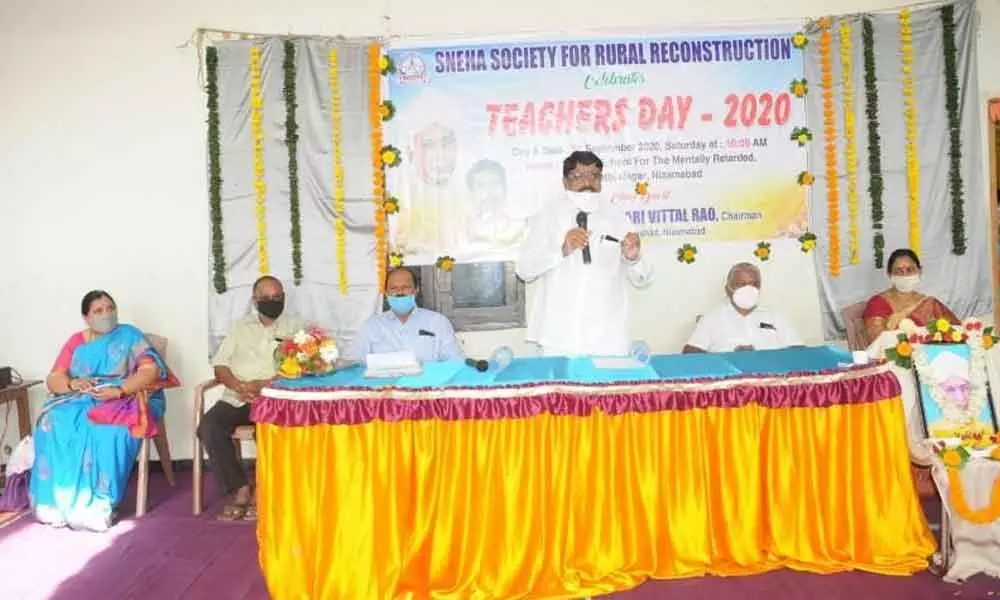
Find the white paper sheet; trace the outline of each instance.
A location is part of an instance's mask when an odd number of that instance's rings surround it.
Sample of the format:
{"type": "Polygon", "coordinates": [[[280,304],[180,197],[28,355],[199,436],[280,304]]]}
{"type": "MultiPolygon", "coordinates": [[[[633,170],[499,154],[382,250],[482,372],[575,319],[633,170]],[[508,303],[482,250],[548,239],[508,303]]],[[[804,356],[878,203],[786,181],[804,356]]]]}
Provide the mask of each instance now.
{"type": "Polygon", "coordinates": [[[398,352],[369,354],[366,358],[366,365],[365,378],[386,378],[420,374],[422,370],[419,362],[413,353],[409,351],[402,351],[398,352]]]}
{"type": "Polygon", "coordinates": [[[595,357],[591,359],[594,368],[608,370],[624,370],[643,369],[646,365],[631,356],[626,357],[595,357]]]}

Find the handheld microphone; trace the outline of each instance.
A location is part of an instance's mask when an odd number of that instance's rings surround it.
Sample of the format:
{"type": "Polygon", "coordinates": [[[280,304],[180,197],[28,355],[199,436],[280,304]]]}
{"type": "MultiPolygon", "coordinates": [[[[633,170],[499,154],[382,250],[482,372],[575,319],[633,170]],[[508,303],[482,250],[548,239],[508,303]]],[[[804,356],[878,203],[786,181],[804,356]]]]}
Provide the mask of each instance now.
{"type": "Polygon", "coordinates": [[[488,361],[484,360],[478,360],[469,358],[464,361],[466,365],[474,368],[480,372],[486,372],[489,367],[488,361]]]}
{"type": "MultiPolygon", "coordinates": [[[[585,230],[587,230],[588,217],[586,212],[580,210],[576,217],[576,222],[577,226],[585,230]]],[[[591,264],[591,254],[589,245],[582,248],[583,264],[591,264]]]]}

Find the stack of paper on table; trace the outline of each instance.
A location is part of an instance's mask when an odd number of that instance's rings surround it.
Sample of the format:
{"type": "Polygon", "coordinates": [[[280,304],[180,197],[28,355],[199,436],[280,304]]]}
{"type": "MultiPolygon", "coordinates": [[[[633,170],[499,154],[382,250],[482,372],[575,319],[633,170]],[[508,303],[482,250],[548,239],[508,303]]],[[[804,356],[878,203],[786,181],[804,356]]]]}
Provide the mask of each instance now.
{"type": "Polygon", "coordinates": [[[417,375],[422,372],[421,365],[413,353],[408,351],[368,354],[366,358],[366,368],[364,376],[368,378],[390,378],[411,375],[417,375]]]}

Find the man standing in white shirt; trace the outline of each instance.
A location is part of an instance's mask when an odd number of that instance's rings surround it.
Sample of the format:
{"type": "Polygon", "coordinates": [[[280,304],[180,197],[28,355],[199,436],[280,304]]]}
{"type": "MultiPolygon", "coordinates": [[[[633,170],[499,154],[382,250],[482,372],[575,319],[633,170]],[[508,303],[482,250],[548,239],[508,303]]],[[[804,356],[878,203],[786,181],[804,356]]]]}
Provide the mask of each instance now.
{"type": "Polygon", "coordinates": [[[712,352],[726,352],[744,350],[768,350],[803,345],[789,321],[781,315],[758,306],[761,281],[761,272],[755,265],[748,263],[738,263],[731,268],[727,277],[726,292],[729,301],[700,318],[692,335],[684,349],[683,353],[712,352]]]}
{"type": "Polygon", "coordinates": [[[516,270],[519,277],[528,283],[536,282],[532,304],[529,308],[526,339],[539,345],[546,355],[628,355],[630,348],[627,282],[640,289],[652,282],[652,266],[642,258],[639,237],[622,211],[616,209],[602,190],[603,163],[597,155],[588,151],[575,151],[563,161],[564,197],[555,199],[531,219],[527,239],[522,245],[516,270]]]}

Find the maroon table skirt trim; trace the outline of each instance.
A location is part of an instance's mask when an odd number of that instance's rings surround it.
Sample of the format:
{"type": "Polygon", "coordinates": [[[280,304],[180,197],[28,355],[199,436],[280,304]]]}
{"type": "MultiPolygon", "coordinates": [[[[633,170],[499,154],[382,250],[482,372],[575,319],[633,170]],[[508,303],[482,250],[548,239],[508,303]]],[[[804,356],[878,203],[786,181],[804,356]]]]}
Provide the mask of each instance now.
{"type": "Polygon", "coordinates": [[[310,399],[274,397],[278,395],[296,395],[289,390],[266,390],[252,405],[251,417],[255,422],[285,426],[304,426],[324,424],[361,424],[376,420],[391,421],[436,419],[449,420],[521,418],[547,413],[570,416],[586,416],[597,410],[610,415],[705,408],[733,408],[753,404],[768,408],[815,408],[869,403],[899,396],[902,390],[896,376],[884,366],[811,376],[768,378],[741,378],[724,387],[718,380],[702,384],[665,382],[627,385],[579,386],[545,383],[517,388],[470,388],[426,390],[326,389],[335,399],[310,399]]]}

